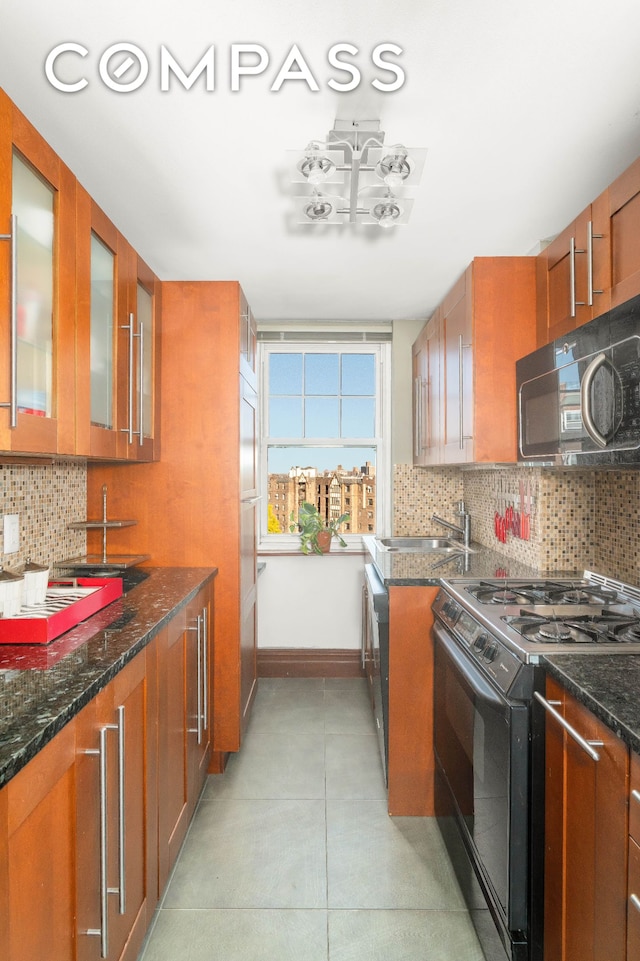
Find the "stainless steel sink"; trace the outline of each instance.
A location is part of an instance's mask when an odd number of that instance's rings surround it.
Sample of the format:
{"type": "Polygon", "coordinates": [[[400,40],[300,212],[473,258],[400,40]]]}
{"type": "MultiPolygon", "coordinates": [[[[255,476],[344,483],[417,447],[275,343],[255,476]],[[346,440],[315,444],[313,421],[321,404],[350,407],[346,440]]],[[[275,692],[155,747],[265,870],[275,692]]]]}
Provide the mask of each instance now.
{"type": "Polygon", "coordinates": [[[469,548],[465,548],[462,542],[452,538],[447,538],[412,536],[396,536],[385,538],[376,538],[376,543],[381,550],[392,552],[435,553],[443,554],[448,553],[474,552],[469,548]]]}

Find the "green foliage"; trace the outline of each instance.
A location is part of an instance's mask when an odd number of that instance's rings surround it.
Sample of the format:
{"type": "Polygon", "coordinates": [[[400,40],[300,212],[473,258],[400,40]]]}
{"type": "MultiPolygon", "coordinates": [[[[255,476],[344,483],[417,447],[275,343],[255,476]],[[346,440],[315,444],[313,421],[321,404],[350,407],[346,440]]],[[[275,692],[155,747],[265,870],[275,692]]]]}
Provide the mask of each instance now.
{"type": "Polygon", "coordinates": [[[319,554],[323,553],[318,544],[318,534],[324,531],[330,532],[331,537],[336,537],[342,547],[347,547],[346,542],[341,535],[338,528],[349,519],[350,514],[343,514],[335,520],[328,523],[323,519],[314,505],[306,501],[300,506],[297,521],[292,510],[290,517],[290,532],[300,534],[302,552],[306,554],[313,552],[319,554]]]}

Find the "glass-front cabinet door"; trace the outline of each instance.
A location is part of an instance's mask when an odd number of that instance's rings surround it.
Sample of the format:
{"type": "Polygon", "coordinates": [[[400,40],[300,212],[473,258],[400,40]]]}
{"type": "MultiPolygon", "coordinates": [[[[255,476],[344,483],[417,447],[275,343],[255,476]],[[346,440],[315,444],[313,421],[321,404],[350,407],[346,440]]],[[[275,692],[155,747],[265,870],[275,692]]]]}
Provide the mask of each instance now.
{"type": "Polygon", "coordinates": [[[118,310],[121,294],[119,281],[121,253],[123,242],[116,228],[83,188],[79,184],[77,198],[77,366],[78,404],[76,434],[76,453],[91,457],[116,458],[118,451],[117,367],[118,363],[118,310]]]}
{"type": "Polygon", "coordinates": [[[76,452],[88,457],[128,460],[151,460],[158,455],[154,440],[157,417],[155,407],[156,318],[157,308],[156,278],[85,190],[78,186],[77,302],[78,406],[76,452]]]}
{"type": "Polygon", "coordinates": [[[0,97],[0,231],[2,236],[0,282],[0,449],[19,452],[74,453],[75,385],[75,178],[3,93],[0,97]]]}
{"type": "Polygon", "coordinates": [[[157,347],[159,308],[159,284],[154,274],[129,245],[126,293],[126,310],[121,309],[118,334],[119,344],[118,408],[123,414],[120,425],[119,457],[130,460],[150,461],[159,457],[158,428],[159,421],[156,368],[158,357],[157,347]]]}

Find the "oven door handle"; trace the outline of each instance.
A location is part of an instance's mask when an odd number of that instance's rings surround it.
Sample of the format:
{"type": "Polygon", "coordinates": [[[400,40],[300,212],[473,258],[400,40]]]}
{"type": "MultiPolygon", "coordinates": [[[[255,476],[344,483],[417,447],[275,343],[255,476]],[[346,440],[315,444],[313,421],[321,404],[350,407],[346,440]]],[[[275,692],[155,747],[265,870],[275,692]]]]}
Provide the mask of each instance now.
{"type": "Polygon", "coordinates": [[[505,712],[508,706],[506,700],[497,694],[491,686],[474,670],[472,665],[448,633],[438,624],[434,624],[433,629],[434,636],[440,643],[445,652],[464,678],[475,696],[505,712]]]}

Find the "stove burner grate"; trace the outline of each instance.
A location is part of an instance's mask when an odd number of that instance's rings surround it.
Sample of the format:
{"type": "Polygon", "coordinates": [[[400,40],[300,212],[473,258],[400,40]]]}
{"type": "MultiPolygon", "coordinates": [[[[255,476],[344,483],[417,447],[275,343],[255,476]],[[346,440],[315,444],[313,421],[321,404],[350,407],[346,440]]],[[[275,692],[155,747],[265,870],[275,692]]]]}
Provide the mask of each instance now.
{"type": "Polygon", "coordinates": [[[544,640],[559,641],[566,641],[571,640],[572,636],[571,630],[560,621],[549,621],[540,626],[537,632],[536,636],[544,640]]]}

